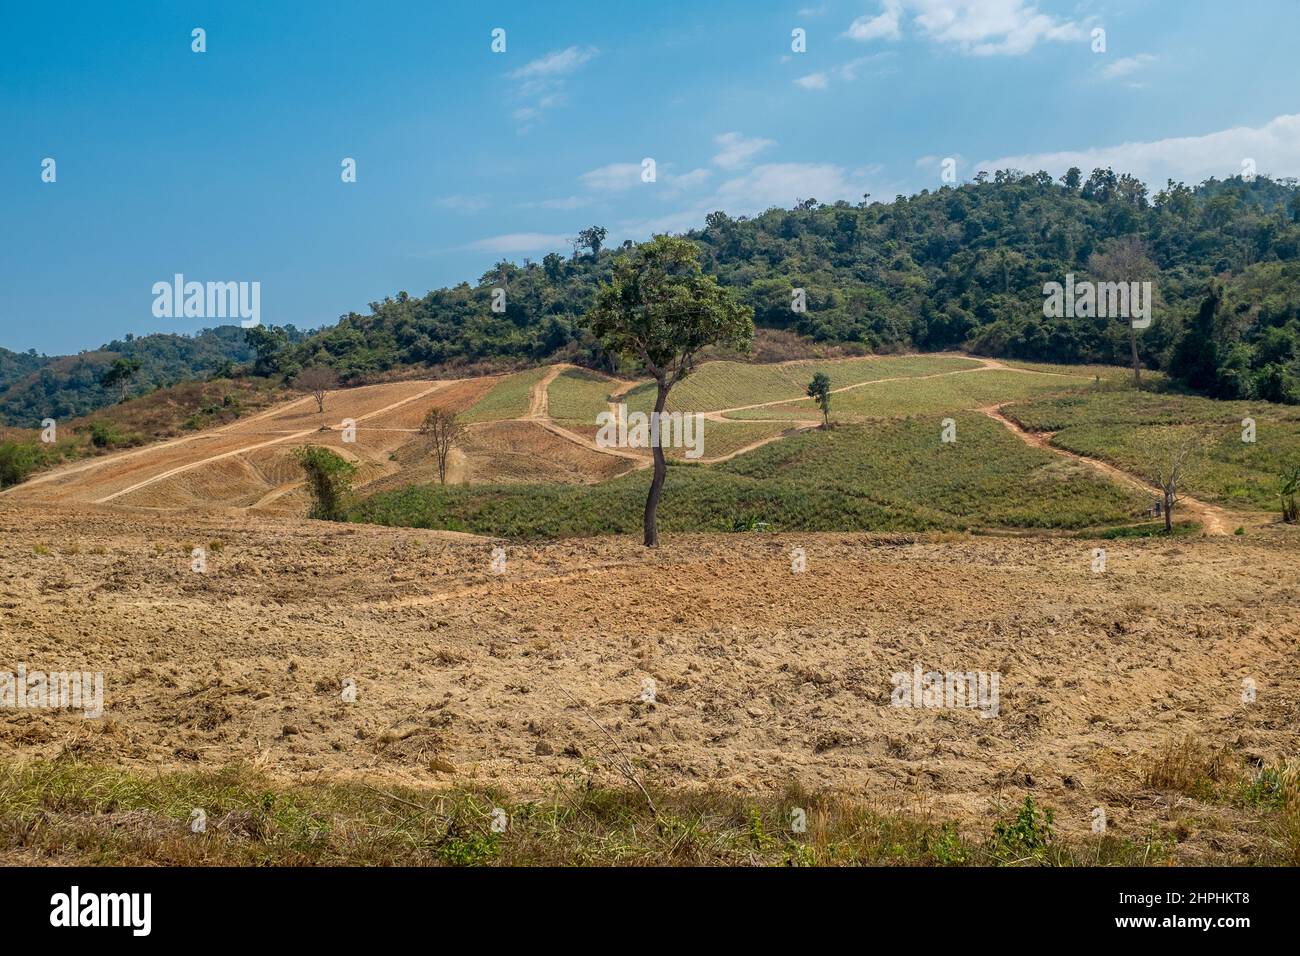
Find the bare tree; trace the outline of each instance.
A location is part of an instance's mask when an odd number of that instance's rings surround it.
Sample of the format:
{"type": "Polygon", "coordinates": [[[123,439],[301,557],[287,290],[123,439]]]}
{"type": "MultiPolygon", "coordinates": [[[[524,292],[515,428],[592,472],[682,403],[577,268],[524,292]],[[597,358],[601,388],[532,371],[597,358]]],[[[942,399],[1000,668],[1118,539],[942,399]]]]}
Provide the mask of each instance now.
{"type": "Polygon", "coordinates": [[[454,412],[442,407],[435,407],[430,409],[420,427],[420,434],[430,436],[437,461],[440,483],[446,485],[447,460],[449,452],[455,443],[464,433],[466,427],[458,421],[454,412]]]}
{"type": "Polygon", "coordinates": [[[337,386],[338,380],[337,374],[330,368],[322,366],[311,366],[299,373],[295,380],[295,387],[303,391],[310,392],[317,402],[319,412],[323,413],[326,393],[337,386]]]}
{"type": "MultiPolygon", "coordinates": [[[[1146,281],[1152,281],[1153,297],[1159,270],[1149,257],[1145,243],[1133,234],[1112,239],[1101,251],[1092,254],[1088,261],[1088,271],[1106,281],[1130,283],[1146,281]]],[[[1128,330],[1132,365],[1136,387],[1140,388],[1140,362],[1138,352],[1136,331],[1132,317],[1128,317],[1128,330]]]]}
{"type": "Polygon", "coordinates": [[[1199,431],[1176,428],[1162,428],[1145,438],[1146,455],[1144,467],[1147,479],[1161,491],[1163,498],[1163,507],[1166,532],[1172,533],[1173,513],[1186,478],[1187,473],[1204,446],[1204,437],[1199,431]]]}

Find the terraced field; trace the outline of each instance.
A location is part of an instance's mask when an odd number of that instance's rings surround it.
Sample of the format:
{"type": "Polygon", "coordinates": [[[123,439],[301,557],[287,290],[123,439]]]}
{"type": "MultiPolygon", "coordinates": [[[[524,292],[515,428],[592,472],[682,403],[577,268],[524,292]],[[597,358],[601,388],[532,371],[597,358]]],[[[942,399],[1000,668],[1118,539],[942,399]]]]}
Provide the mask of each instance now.
{"type": "Polygon", "coordinates": [[[552,370],[548,367],[540,367],[500,377],[495,381],[490,390],[477,402],[460,416],[465,423],[500,421],[521,418],[528,413],[533,391],[552,370]]]}
{"type": "MultiPolygon", "coordinates": [[[[925,356],[876,357],[827,361],[800,361],[768,365],[757,365],[732,362],[712,362],[704,365],[671,390],[667,411],[713,412],[748,405],[795,399],[805,395],[807,385],[817,371],[826,372],[834,389],[870,382],[906,378],[980,368],[981,361],[957,355],[929,355],[925,356]]],[[[644,384],[632,390],[626,400],[630,409],[649,412],[654,407],[655,391],[653,384],[644,384]]]]}
{"type": "Polygon", "coordinates": [[[1186,478],[1186,491],[1197,497],[1238,509],[1273,511],[1278,507],[1278,478],[1287,463],[1300,463],[1300,408],[1263,402],[1223,402],[1192,396],[1126,390],[1014,403],[1002,412],[1027,430],[1047,433],[1053,446],[1113,464],[1136,475],[1151,472],[1151,447],[1162,447],[1174,436],[1180,441],[1194,438],[1201,448],[1191,459],[1186,478]],[[1243,423],[1248,419],[1256,423],[1252,442],[1242,439],[1250,436],[1243,423]]]}
{"type": "MultiPolygon", "coordinates": [[[[1017,370],[990,364],[957,373],[946,371],[895,381],[868,383],[833,394],[831,408],[832,420],[843,421],[922,416],[941,419],[959,411],[1073,389],[1087,389],[1095,383],[1092,376],[1017,370]]],[[[756,418],[802,420],[821,416],[811,399],[797,401],[756,408],[745,408],[724,412],[724,417],[742,420],[756,418]]]]}
{"type": "MultiPolygon", "coordinates": [[[[755,522],[792,530],[1081,529],[1126,524],[1140,518],[1150,503],[1140,472],[1144,438],[1155,428],[1213,428],[1218,437],[1189,487],[1218,505],[1271,508],[1277,470],[1300,445],[1300,411],[1131,391],[1121,370],[1088,368],[1071,371],[950,354],[757,365],[707,362],[675,389],[672,407],[703,415],[703,457],[691,461],[682,447],[668,449],[672,470],[661,515],[668,530],[725,530],[755,522]],[[819,409],[799,394],[816,369],[832,376],[832,431],[821,431],[819,409]],[[1258,442],[1243,446],[1234,421],[1252,412],[1258,420],[1258,442]],[[956,427],[950,443],[940,436],[947,419],[956,427]]],[[[289,401],[223,427],[54,470],[5,493],[16,500],[83,503],[155,510],[236,509],[305,513],[306,492],[291,450],[310,443],[328,447],[357,465],[358,517],[385,523],[532,537],[632,532],[640,521],[650,449],[598,446],[596,420],[615,398],[644,411],[649,386],[570,366],[556,366],[490,378],[402,382],[332,392],[323,415],[309,397],[289,401]],[[468,429],[449,459],[449,488],[421,488],[438,477],[429,446],[417,427],[434,406],[455,410],[468,429]]],[[[1205,502],[1192,517],[1225,534],[1244,522],[1236,512],[1213,515],[1205,502]]]]}

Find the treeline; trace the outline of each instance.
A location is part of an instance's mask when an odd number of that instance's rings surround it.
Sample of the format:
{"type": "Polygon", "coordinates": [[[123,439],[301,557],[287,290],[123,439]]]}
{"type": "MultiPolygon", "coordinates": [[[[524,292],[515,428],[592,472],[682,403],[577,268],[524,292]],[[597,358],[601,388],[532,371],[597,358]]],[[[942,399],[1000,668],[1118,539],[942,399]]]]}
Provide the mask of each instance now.
{"type": "MultiPolygon", "coordinates": [[[[1300,402],[1300,190],[1294,180],[1210,180],[1196,187],[1170,182],[1152,196],[1143,182],[1105,168],[1085,177],[1077,168],[1060,178],[1005,169],[964,184],[887,201],[819,203],[813,198],[750,218],[715,212],[687,236],[700,246],[704,267],[754,310],[758,327],[788,330],[821,342],[852,343],[878,351],[966,349],[982,354],[1062,363],[1130,361],[1127,324],[1115,318],[1045,318],[1043,285],[1066,278],[1114,280],[1105,267],[1137,261],[1158,292],[1152,323],[1136,337],[1140,362],[1210,396],[1300,402]],[[793,309],[794,289],[804,289],[806,310],[793,309]]],[[[402,291],[311,335],[289,326],[209,329],[196,336],[154,335],[111,342],[96,351],[54,359],[0,350],[0,423],[32,427],[44,417],[70,418],[177,381],[240,370],[287,379],[308,365],[329,365],[348,383],[415,370],[498,369],[560,359],[611,370],[615,367],[581,321],[621,249],[604,247],[605,229],[593,225],[576,236],[572,255],[548,254],[539,261],[500,262],[477,280],[416,297],[402,291]],[[504,311],[492,311],[495,288],[505,289],[504,311]]]]}
{"type": "MultiPolygon", "coordinates": [[[[1060,177],[1003,170],[974,182],[880,202],[819,204],[814,198],[751,218],[711,213],[704,227],[686,234],[701,246],[704,267],[755,309],[757,326],[795,331],[818,341],[861,343],[874,350],[966,348],[981,354],[1066,363],[1130,361],[1127,323],[1113,318],[1050,318],[1043,315],[1044,283],[1118,277],[1097,273],[1098,264],[1124,261],[1115,250],[1137,248],[1150,273],[1128,277],[1153,281],[1157,296],[1153,322],[1136,337],[1141,362],[1214,396],[1300,402],[1300,194],[1295,181],[1214,179],[1195,187],[1170,182],[1153,196],[1141,181],[1108,169],[1060,177]],[[804,289],[806,310],[793,309],[793,289],[804,289]],[[1202,342],[1204,354],[1182,340],[1190,335],[1202,342]]],[[[594,226],[576,238],[573,256],[551,253],[538,262],[500,263],[477,280],[417,297],[402,292],[295,344],[259,329],[258,370],[288,374],[307,365],[326,364],[353,380],[407,366],[443,366],[487,361],[527,363],[561,358],[596,367],[611,366],[580,322],[619,250],[603,248],[604,230],[594,226]],[[492,312],[492,289],[506,289],[504,312],[492,312]]]]}

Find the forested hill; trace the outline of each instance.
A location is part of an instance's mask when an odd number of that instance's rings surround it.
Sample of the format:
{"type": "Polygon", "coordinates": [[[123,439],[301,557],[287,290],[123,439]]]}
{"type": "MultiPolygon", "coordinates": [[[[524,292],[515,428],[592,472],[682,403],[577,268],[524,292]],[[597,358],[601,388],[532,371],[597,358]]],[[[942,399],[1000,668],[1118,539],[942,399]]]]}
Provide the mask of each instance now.
{"type": "MultiPolygon", "coordinates": [[[[858,342],[879,350],[965,347],[981,353],[1061,362],[1129,362],[1127,326],[1122,320],[1043,317],[1044,283],[1087,278],[1103,279],[1137,247],[1140,276],[1154,280],[1158,297],[1152,324],[1137,336],[1143,364],[1181,374],[1178,361],[1198,363],[1196,387],[1221,396],[1300,401],[1300,193],[1294,180],[1211,180],[1195,188],[1172,183],[1154,194],[1131,176],[1100,169],[1085,179],[1075,170],[1058,182],[1045,173],[1003,172],[966,184],[884,202],[819,204],[813,199],[747,219],[712,212],[703,228],[687,234],[700,244],[704,266],[754,308],[758,326],[791,330],[821,340],[858,342]],[[792,288],[806,289],[807,311],[792,311],[792,288]],[[1214,281],[1217,292],[1208,315],[1194,323],[1214,281]],[[1177,347],[1185,328],[1203,340],[1177,347]]],[[[399,367],[493,360],[539,361],[560,356],[595,365],[606,361],[579,322],[618,251],[601,247],[602,228],[584,230],[574,257],[549,254],[539,262],[501,263],[472,286],[466,283],[416,298],[401,292],[289,348],[262,334],[262,370],[270,373],[322,362],[355,379],[399,367]],[[507,288],[505,314],[491,312],[491,289],[507,288]]]]}
{"type": "Polygon", "coordinates": [[[223,326],[193,335],[157,334],[112,341],[95,350],[69,356],[49,357],[0,349],[0,424],[35,428],[45,416],[61,421],[87,413],[120,400],[125,395],[138,395],[182,381],[228,371],[234,366],[251,362],[254,354],[241,327],[223,326]]]}
{"type": "MultiPolygon", "coordinates": [[[[857,343],[873,350],[966,348],[984,354],[1063,362],[1129,363],[1127,324],[1117,319],[1043,317],[1044,283],[1089,279],[1152,279],[1158,296],[1151,325],[1137,336],[1141,360],[1210,395],[1300,402],[1300,190],[1294,180],[1212,180],[1195,187],[1171,183],[1153,194],[1132,176],[1099,169],[1086,178],[1075,170],[1063,178],[1009,171],[887,202],[819,204],[814,198],[751,218],[713,212],[702,228],[686,234],[700,246],[703,265],[753,308],[759,327],[786,329],[823,341],[857,343]],[[806,290],[806,312],[792,310],[792,289],[806,290]]],[[[110,342],[97,351],[54,359],[0,349],[0,423],[31,426],[44,416],[75,416],[156,387],[253,362],[256,373],[289,377],[308,364],[329,364],[349,380],[471,365],[490,367],[562,359],[608,368],[610,360],[582,329],[581,318],[620,250],[603,247],[605,230],[594,225],[575,238],[575,255],[548,254],[540,262],[500,263],[478,280],[412,297],[403,291],[312,335],[289,328],[217,328],[194,336],[156,335],[110,342]],[[507,289],[505,312],[491,311],[492,288],[507,289]],[[124,379],[111,373],[122,362],[124,379]]]]}

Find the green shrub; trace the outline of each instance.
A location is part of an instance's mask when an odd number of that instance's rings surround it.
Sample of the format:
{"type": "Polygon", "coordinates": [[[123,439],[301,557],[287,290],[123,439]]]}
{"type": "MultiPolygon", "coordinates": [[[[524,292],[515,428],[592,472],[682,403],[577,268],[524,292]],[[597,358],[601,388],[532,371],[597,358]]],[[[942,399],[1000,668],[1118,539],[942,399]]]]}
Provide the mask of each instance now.
{"type": "Polygon", "coordinates": [[[0,447],[0,487],[6,487],[23,482],[33,471],[47,463],[48,457],[44,449],[35,443],[1,442],[0,447]]]}
{"type": "Polygon", "coordinates": [[[313,503],[308,517],[321,520],[343,521],[351,504],[352,495],[351,480],[356,470],[355,466],[328,449],[317,446],[305,446],[294,451],[293,455],[305,472],[313,503]]]}

